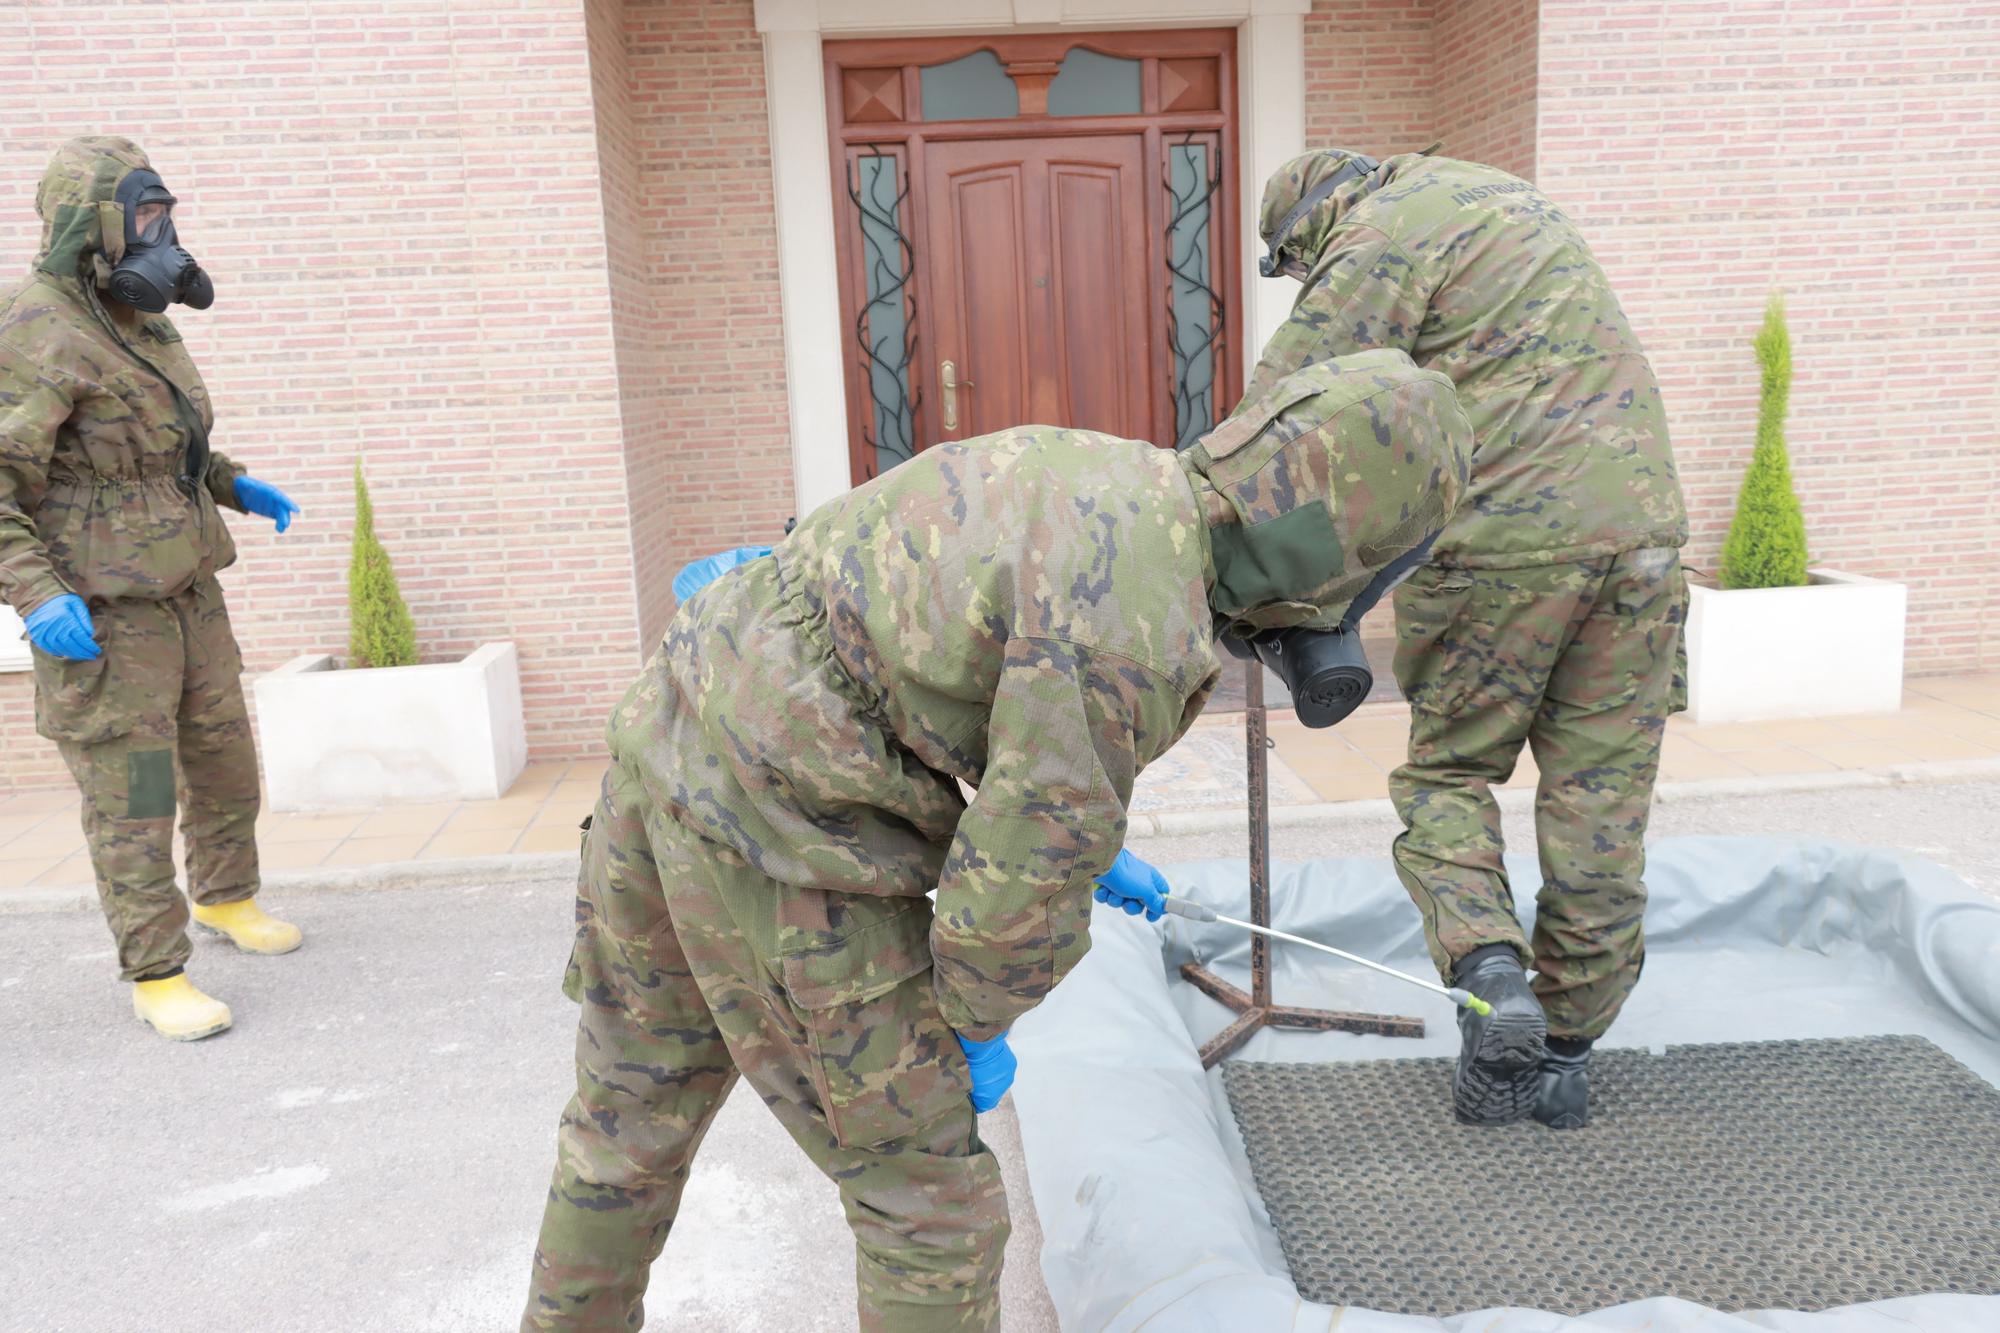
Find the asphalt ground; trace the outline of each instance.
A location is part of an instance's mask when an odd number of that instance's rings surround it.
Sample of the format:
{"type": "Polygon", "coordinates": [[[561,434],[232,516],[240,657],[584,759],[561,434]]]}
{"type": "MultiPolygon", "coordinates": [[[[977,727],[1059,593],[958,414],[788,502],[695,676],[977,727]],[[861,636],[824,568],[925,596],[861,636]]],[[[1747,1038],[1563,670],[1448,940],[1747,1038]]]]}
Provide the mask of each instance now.
{"type": "MultiPolygon", "coordinates": [[[[553,1157],[553,1129],[568,1092],[575,1012],[557,989],[571,931],[569,883],[301,892],[269,903],[306,929],[307,947],[282,959],[246,957],[210,936],[199,939],[190,975],[234,1007],[237,1028],[198,1045],[164,1043],[132,1017],[104,925],[95,912],[49,907],[0,913],[0,1330],[40,1333],[309,1330],[421,1333],[512,1328],[525,1298],[527,1267],[553,1157]]],[[[738,1089],[703,1145],[676,1228],[654,1273],[648,1330],[833,1330],[853,1327],[851,1251],[836,1197],[753,1097],[738,1089]]],[[[1653,835],[1744,834],[1830,838],[1893,847],[1940,862],[1988,892],[2000,893],[2000,782],[1741,795],[1665,802],[1655,812],[1653,835]]],[[[1040,1243],[1006,1106],[982,1122],[1006,1170],[1016,1221],[1003,1296],[1010,1331],[1036,1333],[1057,1328],[1034,1262],[1040,1243]]],[[[1385,856],[1394,818],[1370,813],[1273,832],[1275,856],[1385,856]]],[[[1240,832],[1134,840],[1134,851],[1159,862],[1242,853],[1240,832]]],[[[1531,846],[1527,816],[1509,813],[1511,845],[1531,846]]]]}
{"type": "MultiPolygon", "coordinates": [[[[166,1043],[133,1017],[104,924],[95,912],[64,910],[0,914],[0,1330],[28,1333],[273,1333],[438,1333],[515,1328],[526,1298],[528,1266],[553,1163],[555,1123],[571,1088],[576,1010],[558,990],[572,932],[573,881],[490,888],[311,892],[269,904],[305,929],[306,947],[279,959],[243,955],[215,937],[198,937],[189,975],[232,1006],[236,1027],[199,1044],[166,1043]]],[[[655,1270],[646,1329],[690,1332],[853,1329],[852,1247],[834,1188],[814,1171],[753,1094],[738,1086],[698,1155],[679,1221],[655,1270]]],[[[1024,1202],[1008,1255],[1009,1329],[1055,1330],[1034,1260],[1041,1239],[1024,1202]]],[[[1010,1197],[1027,1199],[1012,1117],[989,1115],[982,1123],[1007,1169],[1010,1197]]]]}

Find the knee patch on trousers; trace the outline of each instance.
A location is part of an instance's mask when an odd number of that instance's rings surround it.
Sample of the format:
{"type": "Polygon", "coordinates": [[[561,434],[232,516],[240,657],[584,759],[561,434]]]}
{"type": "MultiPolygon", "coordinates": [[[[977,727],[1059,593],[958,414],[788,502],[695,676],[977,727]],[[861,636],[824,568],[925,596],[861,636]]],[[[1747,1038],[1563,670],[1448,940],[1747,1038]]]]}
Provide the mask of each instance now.
{"type": "Polygon", "coordinates": [[[169,749],[135,750],[128,753],[128,792],[126,817],[134,819],[169,818],[176,814],[176,791],[173,750],[169,749]]]}

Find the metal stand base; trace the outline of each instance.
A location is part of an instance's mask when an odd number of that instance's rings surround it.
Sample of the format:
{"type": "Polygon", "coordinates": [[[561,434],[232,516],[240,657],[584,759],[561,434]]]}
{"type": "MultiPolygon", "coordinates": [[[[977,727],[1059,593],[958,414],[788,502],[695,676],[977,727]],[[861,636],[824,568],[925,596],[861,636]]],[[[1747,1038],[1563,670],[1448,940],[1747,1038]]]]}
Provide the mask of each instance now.
{"type": "Polygon", "coordinates": [[[1180,968],[1183,978],[1207,995],[1237,1012],[1238,1017],[1199,1049],[1204,1069],[1229,1056],[1260,1028],[1353,1032],[1395,1037],[1421,1038],[1425,1033],[1425,1022],[1421,1018],[1365,1013],[1321,1010],[1256,1002],[1253,997],[1225,981],[1198,963],[1186,963],[1180,968]]]}
{"type": "MultiPolygon", "coordinates": [[[[1261,1028],[1353,1032],[1402,1037],[1423,1037],[1426,1026],[1421,1018],[1308,1009],[1274,1004],[1271,992],[1269,940],[1253,934],[1251,950],[1252,993],[1246,994],[1196,962],[1182,965],[1182,976],[1205,994],[1234,1010],[1238,1017],[1199,1049],[1203,1067],[1208,1069],[1232,1053],[1261,1028]]],[[[1270,869],[1267,728],[1261,662],[1246,662],[1246,751],[1249,805],[1250,920],[1259,926],[1270,927],[1270,869]]]]}

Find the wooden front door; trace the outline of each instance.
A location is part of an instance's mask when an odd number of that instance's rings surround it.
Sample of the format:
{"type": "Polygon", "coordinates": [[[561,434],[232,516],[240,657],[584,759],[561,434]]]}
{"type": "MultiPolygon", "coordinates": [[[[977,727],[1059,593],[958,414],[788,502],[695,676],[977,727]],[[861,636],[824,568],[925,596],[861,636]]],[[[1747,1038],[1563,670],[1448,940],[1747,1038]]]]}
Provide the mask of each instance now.
{"type": "Polygon", "coordinates": [[[857,483],[935,443],[1031,423],[1083,428],[1174,446],[1194,439],[1228,411],[1240,390],[1234,334],[1239,311],[1233,116],[1233,31],[1167,32],[846,42],[826,46],[850,414],[849,460],[857,483]]]}
{"type": "Polygon", "coordinates": [[[937,439],[959,439],[1020,424],[1056,424],[1145,439],[1155,425],[1148,401],[1152,355],[1145,274],[1142,142],[1135,137],[974,140],[937,144],[926,156],[928,278],[934,306],[937,439]]]}

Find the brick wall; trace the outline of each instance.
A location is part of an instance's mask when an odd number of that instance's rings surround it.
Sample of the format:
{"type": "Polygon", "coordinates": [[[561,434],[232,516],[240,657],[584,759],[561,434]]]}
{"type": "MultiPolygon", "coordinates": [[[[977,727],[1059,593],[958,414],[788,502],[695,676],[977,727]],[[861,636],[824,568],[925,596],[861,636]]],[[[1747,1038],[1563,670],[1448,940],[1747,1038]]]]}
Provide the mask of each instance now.
{"type": "MultiPolygon", "coordinates": [[[[23,271],[38,241],[34,188],[53,146],[77,132],[125,132],[140,141],[182,201],[180,232],[216,277],[218,304],[177,319],[219,405],[215,444],[293,494],[305,515],[283,539],[261,521],[232,518],[243,558],[225,581],[250,670],[266,670],[299,653],[343,648],[352,461],[365,453],[381,534],[397,566],[426,658],[446,658],[500,636],[520,643],[531,745],[542,757],[593,750],[610,706],[639,661],[624,462],[584,16],[569,0],[495,0],[473,7],[447,0],[138,4],[49,0],[0,12],[8,78],[0,84],[0,275],[23,271]]],[[[59,764],[32,732],[27,677],[0,676],[0,790],[59,778],[59,764]]]]}
{"type": "Polygon", "coordinates": [[[730,546],[774,541],[794,511],[769,134],[761,42],[753,27],[751,0],[629,0],[622,8],[630,145],[629,213],[612,227],[622,385],[626,407],[634,547],[644,639],[656,641],[672,610],[671,577],[686,560],[730,546]]]}
{"type": "Polygon", "coordinates": [[[1304,23],[1306,147],[1340,147],[1381,155],[1422,149],[1433,140],[1434,17],[1437,6],[1430,0],[1316,0],[1304,23]]]}
{"type": "Polygon", "coordinates": [[[1537,0],[1317,0],[1305,21],[1307,146],[1341,146],[1383,155],[1420,149],[1441,139],[1447,153],[1526,175],[1533,171],[1537,50],[1537,0]]]}
{"type": "Polygon", "coordinates": [[[1539,0],[1437,0],[1433,29],[1432,136],[1443,143],[1444,155],[1488,164],[1527,178],[1534,175],[1539,0]]]}
{"type": "Polygon", "coordinates": [[[618,373],[618,402],[624,442],[625,489],[630,502],[625,518],[634,560],[633,578],[641,644],[652,642],[650,582],[656,582],[662,535],[653,499],[661,434],[660,397],[652,381],[653,350],[660,324],[648,280],[639,153],[623,0],[586,0],[585,13],[601,192],[613,339],[618,373]]]}
{"type": "Polygon", "coordinates": [[[1678,0],[1544,0],[1537,179],[1585,228],[1643,336],[1662,379],[1696,530],[1690,562],[1713,569],[1751,444],[1758,375],[1749,345],[1771,287],[1786,290],[1795,344],[1789,440],[1813,561],[1911,583],[1908,660],[1912,671],[2000,668],[2000,455],[2000,252],[2000,13],[1990,4],[1926,0],[1755,0],[1694,4],[1678,0]]]}

